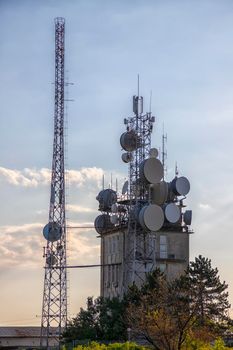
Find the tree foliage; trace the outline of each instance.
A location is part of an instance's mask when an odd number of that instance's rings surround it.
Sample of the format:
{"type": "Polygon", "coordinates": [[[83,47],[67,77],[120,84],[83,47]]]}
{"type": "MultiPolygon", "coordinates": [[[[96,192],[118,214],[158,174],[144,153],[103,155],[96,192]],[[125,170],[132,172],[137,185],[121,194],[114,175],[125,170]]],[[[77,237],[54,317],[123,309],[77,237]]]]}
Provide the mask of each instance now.
{"type": "Polygon", "coordinates": [[[125,310],[124,303],[117,298],[112,299],[99,297],[95,299],[88,297],[87,302],[87,307],[85,311],[82,307],[77,316],[72,319],[68,324],[67,328],[63,333],[63,340],[67,342],[76,339],[101,340],[125,340],[125,327],[122,316],[125,310]]]}
{"type": "Polygon", "coordinates": [[[147,280],[140,290],[135,286],[129,290],[128,299],[129,303],[127,316],[130,326],[135,334],[147,340],[157,350],[179,350],[188,339],[199,339],[208,342],[214,340],[224,331],[228,317],[228,310],[230,306],[228,300],[227,286],[225,282],[221,282],[216,268],[212,268],[210,260],[200,256],[190,263],[189,267],[185,273],[179,278],[170,282],[157,270],[147,276],[147,280]],[[134,307],[137,306],[136,312],[134,307]]]}
{"type": "Polygon", "coordinates": [[[203,257],[200,254],[193,263],[191,261],[187,272],[190,281],[190,285],[192,289],[192,301],[191,305],[195,310],[196,317],[198,322],[202,325],[208,322],[222,322],[228,320],[228,310],[230,307],[228,300],[228,294],[227,290],[228,286],[225,281],[221,283],[217,268],[212,268],[210,259],[203,257]]]}
{"type": "Polygon", "coordinates": [[[65,341],[76,339],[101,340],[126,340],[128,326],[136,338],[143,338],[152,345],[155,350],[180,350],[186,344],[195,341],[209,342],[215,339],[221,334],[228,319],[227,314],[230,306],[228,301],[227,284],[220,281],[217,268],[212,268],[210,259],[199,256],[189,266],[186,272],[179,278],[169,282],[164,275],[158,269],[147,275],[146,281],[140,288],[134,284],[130,288],[122,301],[116,298],[111,299],[100,297],[96,299],[88,297],[86,309],[81,308],[79,314],[69,322],[68,326],[63,335],[65,341]]]}

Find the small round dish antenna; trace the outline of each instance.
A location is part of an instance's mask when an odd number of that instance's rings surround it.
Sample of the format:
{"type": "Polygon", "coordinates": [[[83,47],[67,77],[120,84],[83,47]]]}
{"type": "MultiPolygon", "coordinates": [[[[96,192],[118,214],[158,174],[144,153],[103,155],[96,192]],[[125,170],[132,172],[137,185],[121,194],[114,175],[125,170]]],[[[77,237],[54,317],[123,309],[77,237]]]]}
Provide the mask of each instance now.
{"type": "Polygon", "coordinates": [[[129,184],[128,180],[126,181],[125,182],[122,188],[122,195],[124,195],[128,192],[128,188],[129,184]]]}
{"type": "Polygon", "coordinates": [[[155,148],[151,148],[149,152],[149,156],[152,158],[157,158],[158,156],[158,150],[155,148]]]}
{"type": "Polygon", "coordinates": [[[191,225],[192,219],[192,210],[188,210],[184,212],[183,217],[184,223],[187,225],[191,225]]]}
{"type": "Polygon", "coordinates": [[[177,223],[179,220],[181,216],[180,209],[174,203],[170,203],[165,206],[165,218],[166,218],[168,222],[173,223],[177,223]]]}
{"type": "Polygon", "coordinates": [[[44,238],[50,242],[54,242],[60,239],[62,235],[62,230],[59,224],[55,222],[50,222],[44,227],[43,232],[44,238]]]}
{"type": "Polygon", "coordinates": [[[125,163],[129,163],[132,159],[133,158],[131,153],[127,152],[128,153],[123,153],[121,157],[123,162],[125,163]]]}
{"type": "Polygon", "coordinates": [[[164,222],[164,215],[163,211],[161,207],[155,204],[150,204],[145,206],[141,209],[141,210],[139,214],[139,221],[141,225],[145,230],[150,231],[157,231],[163,226],[164,222]]]}

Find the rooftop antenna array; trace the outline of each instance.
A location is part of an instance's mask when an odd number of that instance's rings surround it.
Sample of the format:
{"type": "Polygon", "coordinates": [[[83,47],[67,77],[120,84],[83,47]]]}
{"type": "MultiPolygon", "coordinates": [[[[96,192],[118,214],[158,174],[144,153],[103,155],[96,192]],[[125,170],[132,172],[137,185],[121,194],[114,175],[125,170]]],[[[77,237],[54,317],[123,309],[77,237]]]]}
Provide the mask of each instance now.
{"type": "Polygon", "coordinates": [[[66,231],[65,198],[65,177],[64,154],[64,87],[65,83],[64,76],[65,31],[65,19],[58,16],[55,20],[55,98],[54,121],[54,132],[53,153],[51,183],[51,190],[49,214],[49,221],[43,230],[44,237],[47,241],[46,247],[44,247],[45,269],[41,327],[41,338],[40,342],[42,347],[50,348],[50,343],[51,335],[59,342],[63,330],[67,323],[67,281],[66,258],[66,231]]]}
{"type": "Polygon", "coordinates": [[[124,123],[126,130],[120,137],[120,144],[124,153],[121,157],[123,162],[128,164],[128,177],[123,186],[121,195],[112,189],[102,189],[96,198],[99,203],[99,210],[101,214],[95,220],[95,228],[101,238],[101,262],[102,266],[101,275],[101,295],[115,295],[117,287],[117,294],[123,296],[131,284],[141,285],[145,280],[146,273],[154,270],[158,265],[160,260],[157,242],[161,232],[184,232],[188,233],[192,218],[192,214],[190,210],[183,212],[183,201],[191,188],[188,179],[184,177],[175,177],[170,183],[164,180],[165,161],[167,156],[165,145],[167,138],[163,130],[162,147],[162,160],[158,160],[158,150],[151,147],[151,136],[155,119],[150,112],[144,113],[143,108],[143,99],[139,91],[139,75],[137,82],[137,95],[133,95],[133,115],[128,118],[124,118],[124,123]],[[111,266],[107,269],[106,262],[111,265],[116,259],[114,243],[117,236],[121,245],[121,258],[117,262],[121,266],[117,274],[111,266]]]}

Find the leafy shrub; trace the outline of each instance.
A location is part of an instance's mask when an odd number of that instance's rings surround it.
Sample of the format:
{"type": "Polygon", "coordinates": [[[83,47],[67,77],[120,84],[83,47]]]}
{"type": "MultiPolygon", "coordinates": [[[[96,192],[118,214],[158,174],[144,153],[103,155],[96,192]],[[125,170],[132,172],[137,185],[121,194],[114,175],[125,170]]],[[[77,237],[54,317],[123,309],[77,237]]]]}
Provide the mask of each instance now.
{"type": "MultiPolygon", "coordinates": [[[[101,344],[96,342],[92,342],[88,345],[79,345],[72,349],[75,350],[146,350],[146,347],[140,346],[135,343],[131,342],[119,343],[114,343],[106,345],[107,344],[101,344]]],[[[214,349],[217,350],[223,350],[221,349],[214,349]]]]}

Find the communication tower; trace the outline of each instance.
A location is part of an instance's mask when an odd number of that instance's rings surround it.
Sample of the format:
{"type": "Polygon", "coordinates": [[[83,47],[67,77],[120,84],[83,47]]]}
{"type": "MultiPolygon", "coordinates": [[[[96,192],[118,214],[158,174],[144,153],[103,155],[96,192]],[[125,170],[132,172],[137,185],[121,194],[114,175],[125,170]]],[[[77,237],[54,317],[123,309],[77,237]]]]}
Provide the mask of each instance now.
{"type": "Polygon", "coordinates": [[[44,287],[41,326],[41,346],[48,348],[53,345],[52,341],[56,340],[56,345],[59,344],[59,339],[63,329],[66,325],[67,321],[67,282],[66,259],[66,228],[65,205],[65,182],[64,159],[64,63],[65,41],[65,22],[64,18],[59,17],[55,19],[55,94],[54,127],[53,156],[52,164],[51,189],[49,215],[49,221],[43,230],[44,237],[47,241],[47,245],[44,249],[45,266],[44,287]]]}
{"type": "Polygon", "coordinates": [[[128,163],[129,176],[122,189],[122,193],[118,193],[112,189],[103,189],[96,198],[98,200],[101,213],[95,220],[95,227],[101,238],[101,295],[105,297],[122,296],[133,283],[140,286],[145,280],[146,274],[156,268],[160,268],[167,275],[168,279],[175,278],[185,270],[189,262],[189,225],[191,224],[192,214],[191,210],[183,211],[183,201],[191,188],[187,178],[177,176],[170,182],[165,181],[164,177],[165,159],[165,142],[166,138],[163,134],[163,152],[162,163],[158,158],[158,150],[151,147],[151,136],[155,119],[151,113],[143,113],[143,97],[139,95],[133,96],[133,116],[124,119],[126,130],[120,137],[120,143],[123,150],[122,159],[124,163],[128,163]]]}

